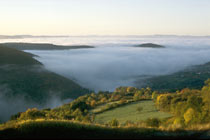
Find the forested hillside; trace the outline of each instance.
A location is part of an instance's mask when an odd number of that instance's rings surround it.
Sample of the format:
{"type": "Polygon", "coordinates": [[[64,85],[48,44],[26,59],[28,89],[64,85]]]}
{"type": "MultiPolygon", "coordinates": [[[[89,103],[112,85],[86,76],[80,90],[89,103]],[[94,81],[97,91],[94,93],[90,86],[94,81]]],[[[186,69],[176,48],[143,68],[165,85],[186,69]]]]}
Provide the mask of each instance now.
{"type": "Polygon", "coordinates": [[[1,45],[0,48],[0,86],[8,88],[9,94],[7,94],[11,96],[15,95],[19,95],[23,96],[28,99],[36,102],[43,103],[50,96],[55,95],[60,97],[64,99],[67,98],[75,98],[79,96],[89,92],[89,90],[83,88],[71,80],[68,79],[49,71],[45,69],[41,63],[34,59],[32,54],[27,53],[14,49],[5,47],[1,45]]]}
{"type": "MultiPolygon", "coordinates": [[[[198,65],[189,67],[184,70],[168,75],[158,76],[152,77],[145,80],[145,87],[149,86],[150,87],[154,90],[162,91],[166,91],[173,92],[177,90],[181,90],[184,88],[196,89],[200,89],[204,86],[204,82],[210,77],[210,63],[205,63],[207,64],[198,65]]],[[[138,88],[138,85],[142,85],[141,82],[142,81],[137,81],[136,84],[138,88]]]]}

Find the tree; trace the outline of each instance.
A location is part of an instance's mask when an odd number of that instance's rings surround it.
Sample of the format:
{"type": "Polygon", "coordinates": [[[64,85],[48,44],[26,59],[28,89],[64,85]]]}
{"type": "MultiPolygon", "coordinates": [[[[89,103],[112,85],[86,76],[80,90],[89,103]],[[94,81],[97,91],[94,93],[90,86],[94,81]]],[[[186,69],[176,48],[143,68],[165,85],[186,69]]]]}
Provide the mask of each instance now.
{"type": "Polygon", "coordinates": [[[73,113],[73,114],[75,117],[79,117],[82,116],[82,113],[80,109],[78,107],[73,113]]]}
{"type": "Polygon", "coordinates": [[[71,109],[75,110],[76,109],[80,109],[82,112],[86,109],[90,109],[90,105],[89,105],[84,101],[77,100],[71,103],[71,109]]]}
{"type": "Polygon", "coordinates": [[[146,125],[148,126],[155,127],[159,127],[159,126],[161,122],[158,118],[150,118],[146,120],[146,125]]]}
{"type": "Polygon", "coordinates": [[[193,95],[189,97],[187,101],[188,106],[192,108],[196,111],[202,112],[201,111],[203,103],[202,98],[198,96],[194,95],[193,95]]]}
{"type": "Polygon", "coordinates": [[[152,98],[156,103],[156,100],[158,96],[158,92],[156,91],[155,90],[152,94],[152,98]]]}
{"type": "Polygon", "coordinates": [[[194,109],[190,108],[189,108],[184,115],[185,124],[189,124],[189,123],[193,122],[193,121],[195,118],[196,117],[194,109]]]}
{"type": "Polygon", "coordinates": [[[93,99],[90,103],[91,108],[92,107],[95,107],[96,103],[95,99],[94,101],[93,99]]]}
{"type": "Polygon", "coordinates": [[[100,101],[101,103],[105,103],[107,100],[106,96],[105,98],[104,96],[100,101]]]}
{"type": "Polygon", "coordinates": [[[110,126],[114,126],[115,127],[119,126],[119,121],[115,118],[116,119],[112,119],[109,123],[110,126]]]}
{"type": "Polygon", "coordinates": [[[147,87],[144,92],[144,95],[148,98],[151,96],[152,92],[151,88],[147,87]]]}
{"type": "Polygon", "coordinates": [[[201,91],[203,98],[203,100],[205,104],[205,109],[210,111],[210,79],[209,79],[205,81],[205,85],[202,89],[201,91]]]}
{"type": "Polygon", "coordinates": [[[21,113],[19,118],[17,119],[21,120],[36,119],[40,118],[44,118],[45,117],[45,113],[41,111],[40,111],[36,108],[31,108],[33,109],[29,109],[25,112],[21,113]]]}
{"type": "Polygon", "coordinates": [[[135,87],[127,87],[127,88],[126,92],[129,93],[133,93],[137,90],[136,89],[135,87]]]}
{"type": "Polygon", "coordinates": [[[185,123],[186,125],[191,124],[199,123],[203,120],[201,118],[202,114],[199,112],[198,112],[192,108],[190,108],[184,113],[184,117],[185,123]]]}
{"type": "Polygon", "coordinates": [[[137,101],[141,99],[143,95],[143,91],[139,90],[137,91],[136,91],[133,97],[134,101],[137,101]]]}
{"type": "Polygon", "coordinates": [[[160,109],[166,111],[170,111],[170,107],[171,99],[172,99],[171,94],[162,94],[157,97],[157,101],[156,102],[159,108],[160,109]]]}

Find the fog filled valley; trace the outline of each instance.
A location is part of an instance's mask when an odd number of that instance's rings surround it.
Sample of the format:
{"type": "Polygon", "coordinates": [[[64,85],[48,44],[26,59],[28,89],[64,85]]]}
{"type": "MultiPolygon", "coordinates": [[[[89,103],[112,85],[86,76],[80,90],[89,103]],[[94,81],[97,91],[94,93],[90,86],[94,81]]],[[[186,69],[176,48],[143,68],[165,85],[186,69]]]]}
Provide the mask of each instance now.
{"type": "MultiPolygon", "coordinates": [[[[104,132],[102,130],[114,132],[118,131],[123,134],[124,130],[112,129],[100,127],[102,125],[114,127],[115,126],[139,126],[156,128],[163,127],[160,129],[154,129],[155,132],[162,133],[166,130],[185,128],[190,124],[207,122],[210,117],[207,110],[210,110],[209,106],[210,80],[206,80],[210,77],[210,36],[169,36],[155,35],[153,36],[56,36],[28,36],[0,37],[0,122],[29,120],[36,124],[36,119],[43,119],[51,125],[68,122],[55,122],[58,121],[72,121],[87,122],[93,124],[100,124],[96,129],[94,125],[92,130],[104,132]],[[188,115],[194,111],[199,113],[194,115],[188,115]],[[171,124],[171,128],[165,127],[171,124]]],[[[129,134],[137,133],[135,131],[129,131],[125,130],[129,134]]],[[[173,132],[166,132],[171,136],[176,136],[173,132]]],[[[189,132],[184,130],[178,136],[189,132]]],[[[71,125],[71,127],[77,127],[78,124],[71,125]]],[[[142,136],[138,133],[134,135],[142,136]]],[[[88,131],[90,126],[87,126],[88,131]]]]}
{"type": "MultiPolygon", "coordinates": [[[[210,61],[210,44],[209,37],[174,36],[75,36],[69,37],[49,37],[17,38],[9,39],[5,38],[0,40],[1,43],[12,42],[41,43],[48,43],[58,45],[87,45],[95,47],[93,48],[70,49],[64,50],[23,50],[35,55],[34,58],[43,64],[44,68],[48,70],[56,73],[76,82],[81,86],[87,88],[96,92],[101,91],[114,91],[116,87],[125,86],[133,86],[141,87],[145,86],[145,79],[155,76],[162,75],[168,75],[179,71],[194,65],[204,64],[210,61]],[[144,43],[153,43],[162,45],[166,48],[152,48],[136,47],[135,45],[143,44],[144,43]]],[[[36,107],[40,108],[49,107],[55,107],[64,103],[59,94],[50,96],[45,105],[40,105],[36,103],[29,103],[24,99],[23,95],[9,99],[5,99],[5,94],[9,93],[10,89],[6,89],[7,86],[3,85],[1,87],[1,110],[3,111],[2,115],[8,114],[6,118],[8,119],[12,112],[15,110],[16,112],[23,111],[29,107],[36,107]],[[3,106],[8,106],[12,101],[14,103],[6,111],[3,106]]],[[[4,116],[2,120],[6,120],[4,116]]]]}
{"type": "MultiPolygon", "coordinates": [[[[139,79],[143,81],[146,78],[153,76],[170,74],[184,69],[194,65],[204,64],[210,61],[210,50],[209,46],[210,44],[209,37],[191,37],[167,36],[131,37],[76,37],[62,38],[59,40],[63,40],[62,44],[69,45],[90,45],[96,47],[89,49],[63,50],[55,51],[57,50],[50,51],[24,50],[27,52],[37,55],[36,59],[42,63],[49,70],[55,72],[73,80],[74,80],[82,86],[97,91],[111,91],[120,86],[136,86],[141,87],[141,85],[136,85],[135,81],[139,79]],[[154,48],[134,47],[136,45],[150,42],[165,46],[165,48],[154,48]]],[[[57,39],[48,39],[48,43],[62,43],[57,39]]],[[[35,39],[33,40],[17,40],[19,41],[34,42],[39,41],[35,39]]],[[[41,40],[38,40],[45,43],[45,39],[41,40]]],[[[144,82],[140,83],[144,85],[144,82]]]]}

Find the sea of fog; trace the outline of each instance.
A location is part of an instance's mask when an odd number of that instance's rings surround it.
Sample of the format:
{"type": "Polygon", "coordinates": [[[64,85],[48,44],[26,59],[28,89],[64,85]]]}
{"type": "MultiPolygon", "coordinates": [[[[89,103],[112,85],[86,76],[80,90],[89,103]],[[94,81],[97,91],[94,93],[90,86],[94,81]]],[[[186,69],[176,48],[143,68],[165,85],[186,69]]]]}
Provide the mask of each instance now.
{"type": "Polygon", "coordinates": [[[80,84],[82,86],[97,91],[101,90],[112,91],[117,87],[122,86],[135,86],[135,81],[139,78],[146,76],[164,75],[173,73],[184,69],[193,65],[203,64],[210,61],[210,37],[177,36],[71,36],[67,37],[41,37],[33,38],[11,39],[2,39],[1,42],[17,42],[40,43],[50,43],[60,45],[91,45],[96,48],[81,49],[44,51],[32,50],[24,50],[37,55],[36,59],[43,63],[45,67],[49,70],[57,73],[73,80],[80,84]],[[132,47],[135,45],[144,43],[156,43],[164,46],[167,48],[144,48],[132,47]]]}
{"type": "MultiPolygon", "coordinates": [[[[71,79],[83,86],[97,91],[102,90],[107,90],[111,91],[120,86],[136,86],[134,81],[141,79],[144,81],[146,76],[164,75],[176,72],[184,69],[193,65],[202,64],[210,61],[210,38],[208,37],[173,36],[80,36],[71,36],[69,37],[32,37],[16,39],[0,39],[0,43],[7,42],[16,42],[39,43],[50,43],[60,45],[90,45],[95,46],[95,48],[85,49],[79,49],[52,51],[25,50],[26,52],[30,52],[37,55],[36,59],[43,63],[47,69],[71,79]],[[166,48],[138,48],[132,46],[143,43],[154,43],[166,46],[166,48]]],[[[24,111],[28,108],[36,107],[39,108],[44,108],[49,107],[53,108],[69,101],[72,99],[62,100],[58,97],[51,97],[43,107],[38,104],[29,102],[21,96],[20,97],[6,98],[10,91],[6,86],[0,84],[0,121],[5,121],[9,119],[12,114],[24,111]]]]}

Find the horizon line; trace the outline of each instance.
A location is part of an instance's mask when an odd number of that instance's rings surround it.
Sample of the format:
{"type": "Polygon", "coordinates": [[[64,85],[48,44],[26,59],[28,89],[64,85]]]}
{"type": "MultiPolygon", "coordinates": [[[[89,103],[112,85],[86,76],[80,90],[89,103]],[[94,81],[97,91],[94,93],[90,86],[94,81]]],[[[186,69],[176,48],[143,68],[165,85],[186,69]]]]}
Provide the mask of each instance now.
{"type": "Polygon", "coordinates": [[[95,34],[85,35],[40,35],[24,34],[15,34],[17,35],[13,34],[15,35],[0,35],[0,38],[8,38],[6,37],[10,38],[8,37],[13,38],[22,38],[20,37],[26,38],[41,37],[116,37],[114,36],[123,37],[136,37],[140,36],[144,37],[148,37],[155,36],[153,37],[157,36],[156,37],[160,36],[161,38],[161,36],[176,37],[210,37],[210,35],[186,35],[188,34],[184,35],[168,34],[153,34],[139,35],[141,34],[137,35],[133,34],[132,36],[132,34],[124,35],[99,35],[95,34]]]}

